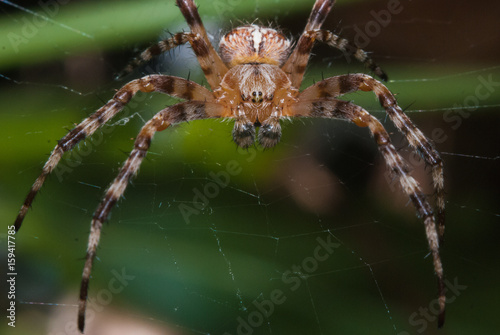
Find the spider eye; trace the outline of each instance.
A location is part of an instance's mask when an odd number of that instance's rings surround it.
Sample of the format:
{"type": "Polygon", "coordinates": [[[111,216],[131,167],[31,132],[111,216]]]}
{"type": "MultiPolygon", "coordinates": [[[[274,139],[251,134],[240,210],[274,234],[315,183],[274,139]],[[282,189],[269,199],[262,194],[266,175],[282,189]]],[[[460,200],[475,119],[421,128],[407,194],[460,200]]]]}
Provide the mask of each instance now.
{"type": "Polygon", "coordinates": [[[262,91],[257,91],[259,92],[253,91],[252,94],[253,97],[252,100],[253,103],[261,103],[263,100],[263,95],[262,91]]]}

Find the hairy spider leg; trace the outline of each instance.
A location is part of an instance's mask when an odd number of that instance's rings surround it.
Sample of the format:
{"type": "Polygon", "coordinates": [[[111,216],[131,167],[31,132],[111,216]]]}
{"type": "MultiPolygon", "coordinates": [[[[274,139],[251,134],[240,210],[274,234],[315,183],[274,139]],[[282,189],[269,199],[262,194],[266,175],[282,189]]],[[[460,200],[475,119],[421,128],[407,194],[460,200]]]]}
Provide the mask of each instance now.
{"type": "Polygon", "coordinates": [[[94,133],[97,129],[103,125],[123,109],[124,107],[138,91],[147,92],[160,92],[172,96],[188,100],[194,100],[213,101],[214,97],[210,91],[200,85],[182,78],[169,76],[151,75],[130,82],[125,85],[103,106],[75,127],[65,136],[61,139],[53,150],[43,168],[41,173],[32,186],[21,208],[15,221],[15,231],[19,230],[28,210],[31,206],[36,195],[41,188],[47,176],[52,172],[59,162],[64,153],[74,148],[80,141],[94,133]]]}
{"type": "Polygon", "coordinates": [[[142,52],[127,65],[117,77],[120,78],[127,74],[131,73],[134,69],[140,66],[154,58],[154,57],[166,52],[178,46],[188,43],[190,38],[192,39],[194,38],[194,34],[190,32],[181,32],[173,35],[169,38],[158,42],[152,45],[146,49],[142,52]]]}
{"type": "Polygon", "coordinates": [[[207,33],[200,17],[196,6],[193,0],[176,0],[177,5],[180,9],[188,24],[192,32],[201,37],[200,42],[196,40],[191,44],[210,85],[213,90],[220,86],[222,79],[228,70],[218,54],[215,50],[208,37],[207,33]]]}
{"type": "Polygon", "coordinates": [[[99,241],[103,222],[106,221],[112,208],[124,193],[130,178],[136,174],[150,146],[153,137],[156,132],[163,130],[174,124],[194,120],[220,117],[223,113],[224,107],[218,103],[199,101],[187,101],[166,108],[158,113],[143,126],[134,143],[134,147],[117,176],[107,190],[103,199],[94,213],[92,221],[87,250],[86,259],[83,271],[80,292],[78,314],[78,327],[82,333],[85,325],[85,313],[87,300],[89,281],[92,267],[99,241]]]}
{"type": "Polygon", "coordinates": [[[305,28],[305,31],[320,29],[326,18],[333,7],[336,0],[316,0],[311,11],[308,21],[305,28]]]}
{"type": "Polygon", "coordinates": [[[336,0],[316,0],[305,28],[289,58],[283,66],[282,70],[289,75],[293,87],[299,88],[303,78],[306,69],[310,54],[314,44],[314,35],[309,32],[322,28],[321,27],[332,8],[336,0]]]}
{"type": "Polygon", "coordinates": [[[155,57],[176,47],[184,44],[188,42],[190,43],[195,53],[207,80],[212,89],[219,87],[221,81],[228,70],[226,66],[222,61],[210,42],[196,6],[192,0],[177,0],[176,2],[187,22],[192,32],[186,32],[176,33],[171,37],[154,44],[145,50],[137,57],[128,64],[122,72],[116,77],[120,77],[133,71],[134,69],[155,57]]]}
{"type": "Polygon", "coordinates": [[[389,78],[380,67],[369,57],[367,52],[345,39],[327,30],[320,30],[321,27],[332,7],[335,1],[317,0],[310,15],[307,25],[291,55],[285,64],[282,68],[290,77],[294,87],[300,87],[309,59],[311,51],[316,40],[322,42],[343,52],[346,57],[353,57],[369,68],[372,72],[386,82],[389,78]]]}
{"type": "Polygon", "coordinates": [[[373,91],[376,95],[392,121],[395,125],[406,137],[411,147],[419,153],[427,164],[431,166],[434,191],[436,199],[436,209],[437,225],[439,236],[440,244],[442,244],[444,238],[445,224],[445,196],[444,181],[443,162],[438,152],[431,141],[418,129],[398,105],[394,96],[384,84],[365,74],[349,74],[329,78],[319,82],[305,89],[300,95],[300,100],[306,100],[327,97],[335,97],[360,90],[363,91],[373,91]]]}
{"type": "Polygon", "coordinates": [[[176,47],[189,42],[196,55],[202,69],[212,90],[219,86],[222,77],[227,71],[227,69],[221,60],[223,68],[219,66],[217,61],[212,61],[211,54],[212,45],[206,42],[199,33],[189,32],[176,33],[170,38],[159,42],[151,46],[145,50],[137,57],[129,63],[121,73],[117,77],[119,78],[133,71],[134,69],[155,57],[176,47]]]}
{"type": "Polygon", "coordinates": [[[368,53],[346,39],[339,36],[327,30],[318,30],[314,31],[315,37],[317,40],[337,49],[343,52],[346,58],[353,56],[357,60],[363,64],[373,72],[377,76],[384,81],[388,80],[387,74],[375,63],[373,59],[369,57],[368,53]]]}
{"type": "MultiPolygon", "coordinates": [[[[430,141],[412,124],[397,104],[395,99],[390,91],[386,89],[384,85],[369,76],[362,74],[353,74],[332,77],[319,82],[303,91],[299,96],[299,102],[291,106],[290,116],[301,116],[335,118],[347,119],[362,127],[369,127],[388,165],[391,172],[397,176],[402,187],[416,208],[418,215],[424,222],[426,234],[433,260],[434,269],[438,279],[438,293],[440,309],[438,327],[442,327],[444,322],[446,297],[445,293],[443,269],[439,251],[441,237],[439,227],[436,222],[432,208],[416,181],[409,174],[409,170],[403,159],[394,148],[386,131],[377,119],[360,107],[345,101],[333,99],[340,95],[358,90],[367,91],[373,89],[391,119],[396,118],[400,114],[404,115],[411,125],[404,126],[400,123],[394,122],[398,127],[407,137],[410,143],[414,141],[412,146],[419,152],[424,154],[423,156],[427,163],[433,166],[432,174],[436,195],[444,197],[442,167],[442,162],[430,141]],[[418,130],[418,135],[413,134],[414,129],[418,130]],[[415,138],[419,139],[416,143],[415,138]]],[[[444,215],[438,211],[437,220],[444,219],[444,215]]],[[[437,202],[438,209],[444,202],[444,198],[437,202]]],[[[444,211],[444,207],[440,209],[444,211]]],[[[440,223],[444,226],[444,222],[440,223]]]]}
{"type": "MultiPolygon", "coordinates": [[[[444,234],[444,197],[443,164],[439,155],[432,144],[401,110],[392,94],[383,84],[368,76],[360,74],[340,76],[324,80],[308,88],[299,94],[285,95],[286,99],[267,113],[265,118],[259,120],[256,116],[257,110],[251,108],[243,111],[229,99],[226,104],[220,86],[228,70],[210,42],[193,0],[176,0],[192,32],[178,34],[147,49],[132,65],[137,65],[180,44],[190,43],[214,93],[199,85],[184,79],[170,76],[151,75],[130,82],[120,89],[110,101],[82,122],[59,141],[31,189],[16,219],[15,226],[18,230],[34,198],[47,176],[56,166],[65,152],[70,150],[80,141],[94,132],[120,111],[137,91],[165,93],[188,101],[167,108],[160,112],[143,127],[135,142],[133,150],[114,181],[107,190],[93,217],[80,293],[78,326],[83,333],[89,280],[102,226],[114,205],[123,194],[131,177],[135,175],[149,148],[153,135],[175,123],[198,119],[225,117],[235,117],[233,137],[238,145],[246,148],[254,142],[255,126],[260,126],[258,140],[263,147],[272,147],[278,142],[281,135],[279,117],[313,117],[336,118],[349,120],[362,127],[368,127],[391,171],[398,179],[404,191],[413,203],[424,223],[438,281],[440,312],[438,326],[443,326],[445,302],[442,265],[439,253],[439,245],[444,234]],[[432,209],[415,179],[409,173],[409,169],[390,141],[389,135],[380,122],[363,109],[351,103],[335,99],[337,96],[358,90],[373,91],[398,129],[405,135],[413,149],[417,151],[432,168],[432,176],[436,195],[438,225],[436,223],[432,209]]],[[[362,62],[383,79],[388,79],[384,72],[370,59],[365,52],[329,31],[320,29],[335,1],[331,0],[316,0],[305,29],[292,53],[281,69],[288,82],[287,92],[300,86],[315,39],[350,54],[362,62]]],[[[268,33],[272,35],[274,30],[249,27],[245,28],[257,35],[252,40],[254,44],[268,33]]],[[[278,38],[278,43],[287,49],[289,45],[278,38]]]]}

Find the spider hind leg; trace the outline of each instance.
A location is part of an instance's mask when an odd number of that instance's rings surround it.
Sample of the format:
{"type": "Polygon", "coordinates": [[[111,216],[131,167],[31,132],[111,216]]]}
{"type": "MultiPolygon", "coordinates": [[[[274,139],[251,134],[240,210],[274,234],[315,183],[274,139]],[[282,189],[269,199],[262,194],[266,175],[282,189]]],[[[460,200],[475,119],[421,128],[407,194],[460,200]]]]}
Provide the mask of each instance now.
{"type": "Polygon", "coordinates": [[[82,140],[90,136],[99,128],[120,112],[138,91],[145,92],[160,92],[178,98],[190,100],[197,99],[197,100],[210,102],[214,100],[210,91],[200,85],[182,78],[159,75],[150,75],[130,82],[125,85],[103,106],[80,123],[61,139],[53,150],[43,168],[41,173],[32,186],[19,212],[14,224],[16,232],[19,230],[26,215],[35,197],[43,185],[46,178],[56,167],[60,161],[64,153],[71,150],[82,140]]]}
{"type": "Polygon", "coordinates": [[[112,208],[123,195],[130,180],[137,172],[150,147],[152,139],[156,132],[164,130],[171,125],[188,121],[211,118],[217,118],[221,116],[224,110],[224,106],[214,103],[199,101],[187,101],[166,108],[158,113],[143,126],[134,143],[134,147],[129,156],[121,168],[119,173],[107,190],[101,202],[94,213],[91,224],[91,228],[89,236],[86,259],[82,275],[78,313],[78,327],[82,334],[85,326],[85,315],[87,303],[88,291],[91,272],[101,234],[102,225],[107,219],[112,208]]]}
{"type": "MultiPolygon", "coordinates": [[[[444,322],[446,298],[445,294],[444,275],[439,249],[440,236],[438,232],[439,226],[436,222],[432,207],[418,183],[410,174],[407,164],[392,144],[388,133],[378,120],[362,108],[349,102],[327,97],[320,98],[321,92],[317,84],[302,92],[301,96],[308,99],[299,101],[290,108],[291,116],[301,116],[342,119],[351,121],[360,126],[368,127],[390,171],[398,180],[404,193],[409,197],[424,225],[429,248],[432,256],[433,264],[438,283],[438,302],[439,306],[438,327],[442,327],[444,322]]],[[[341,81],[342,77],[331,77],[319,85],[325,90],[328,85],[337,86],[332,83],[341,81]]],[[[390,96],[380,96],[381,101],[385,98],[392,101],[393,97],[391,93],[390,96]]],[[[436,216],[439,221],[440,216],[438,212],[436,216]]]]}

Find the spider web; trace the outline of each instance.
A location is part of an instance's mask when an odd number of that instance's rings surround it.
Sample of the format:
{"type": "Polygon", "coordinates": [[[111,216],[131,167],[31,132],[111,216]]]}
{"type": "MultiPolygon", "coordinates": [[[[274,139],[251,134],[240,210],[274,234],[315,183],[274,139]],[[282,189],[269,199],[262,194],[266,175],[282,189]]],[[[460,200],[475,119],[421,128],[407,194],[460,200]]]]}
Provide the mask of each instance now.
{"type": "MultiPolygon", "coordinates": [[[[274,150],[238,149],[231,140],[232,123],[211,119],[179,125],[157,135],[139,173],[112,212],[110,222],[105,225],[91,281],[87,328],[90,334],[97,331],[142,334],[266,334],[300,333],[311,334],[436,334],[436,284],[423,227],[407,197],[389,176],[368,131],[340,121],[303,119],[283,122],[283,139],[274,150]]],[[[382,11],[392,9],[386,1],[339,2],[324,27],[365,45],[392,78],[388,85],[411,118],[427,136],[433,138],[445,162],[447,195],[447,236],[442,252],[448,290],[446,333],[492,333],[495,318],[493,304],[498,297],[499,259],[493,248],[498,231],[499,150],[498,145],[500,68],[497,31],[492,24],[497,3],[488,1],[488,14],[463,1],[459,4],[402,1],[386,24],[382,11]]],[[[73,126],[107,101],[116,89],[134,77],[157,70],[205,83],[189,48],[179,48],[123,80],[110,80],[130,58],[155,38],[155,14],[170,11],[177,13],[160,38],[186,28],[173,5],[158,1],[144,2],[126,23],[152,32],[141,41],[131,32],[113,21],[99,21],[92,31],[81,28],[79,18],[88,9],[76,1],[49,11],[40,4],[13,9],[2,0],[3,22],[17,33],[40,15],[50,20],[26,43],[19,44],[19,57],[40,38],[65,59],[1,69],[1,122],[2,149],[0,210],[8,226],[54,144],[73,126]],[[94,41],[82,51],[42,36],[49,26],[77,39],[94,41]],[[111,30],[120,51],[104,52],[101,34],[111,30]]],[[[76,334],[77,297],[91,216],[104,191],[124,161],[141,126],[160,109],[177,101],[156,95],[139,94],[125,111],[67,156],[45,184],[16,239],[16,328],[1,323],[2,334],[27,334],[76,334]]],[[[201,15],[214,40],[227,28],[258,17],[297,36],[311,6],[282,0],[269,2],[217,1],[205,3],[199,0],[201,15]]],[[[427,194],[432,194],[428,168],[411,152],[370,93],[356,93],[345,97],[370,110],[382,121],[427,194]]],[[[363,67],[326,48],[317,47],[303,87],[328,76],[364,71],[363,67]]],[[[110,2],[103,1],[88,6],[94,12],[106,12],[110,2]]]]}

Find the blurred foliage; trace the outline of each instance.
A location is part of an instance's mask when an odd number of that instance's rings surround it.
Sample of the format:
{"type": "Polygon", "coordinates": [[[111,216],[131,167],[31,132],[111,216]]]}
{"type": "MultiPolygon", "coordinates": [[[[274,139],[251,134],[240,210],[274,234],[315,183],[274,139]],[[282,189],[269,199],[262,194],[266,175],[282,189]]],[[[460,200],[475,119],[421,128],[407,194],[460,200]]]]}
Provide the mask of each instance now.
{"type": "MultiPolygon", "coordinates": [[[[401,192],[391,192],[383,175],[384,167],[366,130],[340,122],[317,120],[285,121],[282,143],[272,150],[237,150],[231,139],[232,123],[213,119],[182,124],[157,135],[139,174],[105,226],[89,294],[95,297],[112,279],[111,270],[124,268],[136,277],[122,293],[115,295],[108,309],[120,311],[129,318],[145,318],[160,326],[174,325],[179,333],[236,333],[237,319],[255,310],[251,302],[266,300],[274,289],[284,290],[287,300],[255,333],[361,334],[422,333],[420,326],[409,323],[409,316],[435,297],[435,281],[422,226],[401,192]],[[297,201],[293,167],[311,159],[318,167],[331,170],[339,176],[330,184],[307,189],[306,195],[321,191],[324,186],[338,190],[341,200],[326,213],[310,211],[297,201]],[[293,292],[280,280],[283,273],[313,254],[319,237],[327,239],[329,230],[342,246],[293,292]],[[187,225],[179,209],[180,204],[194,205],[194,189],[201,190],[211,181],[211,173],[219,173],[235,160],[242,171],[187,225]]],[[[88,38],[51,22],[46,24],[15,51],[7,33],[22,33],[27,21],[35,22],[30,14],[6,9],[0,20],[0,130],[2,145],[0,160],[0,216],[10,225],[28,190],[58,139],[112,96],[115,89],[141,72],[117,82],[111,79],[137,51],[158,38],[162,30],[174,32],[187,28],[173,1],[73,1],[59,8],[52,19],[94,37],[88,38]]],[[[437,147],[443,152],[479,156],[474,160],[445,154],[448,194],[448,237],[443,256],[447,277],[469,287],[448,309],[448,321],[442,334],[493,333],[495,317],[491,292],[498,297],[498,257],[494,249],[498,228],[497,160],[488,160],[498,154],[498,109],[500,94],[492,94],[478,105],[455,129],[457,112],[452,112],[453,122],[445,120],[446,113],[463,105],[468,97],[477,95],[479,76],[499,78],[500,67],[482,62],[423,62],[415,59],[392,61],[390,56],[380,58],[391,79],[388,85],[415,122],[430,136],[435,129],[443,129],[448,139],[437,147]]],[[[137,96],[134,105],[63,159],[62,165],[69,168],[49,177],[16,239],[18,275],[18,328],[0,325],[3,334],[37,334],[53,325],[61,311],[70,312],[61,325],[76,320],[76,300],[91,216],[105,188],[117,173],[144,121],[173,101],[157,94],[137,96]]],[[[226,1],[200,2],[200,10],[207,27],[229,27],[259,17],[263,23],[276,22],[292,33],[301,30],[313,1],[226,1]]],[[[327,76],[363,71],[362,65],[348,64],[338,52],[327,56],[319,47],[304,82],[304,87],[327,76]]],[[[395,136],[395,142],[399,149],[406,144],[395,133],[371,93],[355,93],[346,97],[374,112],[395,136]]],[[[171,69],[199,83],[204,80],[195,69],[181,63],[194,59],[179,52],[181,64],[170,59],[171,69]]],[[[336,8],[369,8],[377,1],[341,1],[336,8]]],[[[424,168],[420,166],[415,173],[425,184],[424,168]]],[[[423,333],[436,333],[434,322],[423,333]]],[[[43,15],[44,11],[35,5],[32,9],[43,15]]]]}

